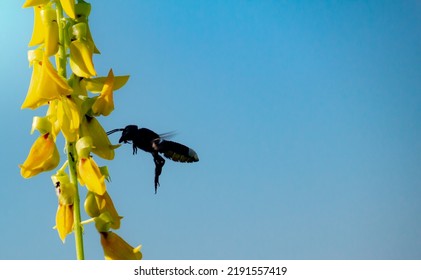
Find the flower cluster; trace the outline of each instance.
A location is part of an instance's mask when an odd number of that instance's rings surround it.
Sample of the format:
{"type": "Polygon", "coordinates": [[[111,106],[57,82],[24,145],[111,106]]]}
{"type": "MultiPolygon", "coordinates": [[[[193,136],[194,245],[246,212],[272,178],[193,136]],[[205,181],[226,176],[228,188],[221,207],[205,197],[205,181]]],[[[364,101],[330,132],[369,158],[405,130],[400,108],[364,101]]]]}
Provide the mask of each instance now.
{"type": "Polygon", "coordinates": [[[129,245],[110,229],[119,229],[121,219],[107,191],[108,170],[105,166],[99,167],[92,155],[111,161],[114,157],[114,150],[120,145],[112,145],[98,119],[102,116],[108,116],[114,109],[113,92],[123,86],[130,76],[115,76],[111,68],[106,77],[98,77],[93,61],[93,55],[99,53],[89,29],[88,20],[91,8],[90,4],[82,0],[77,1],[73,0],[27,0],[22,7],[32,7],[34,11],[34,24],[32,36],[29,45],[32,49],[28,51],[28,59],[33,71],[28,91],[21,108],[37,109],[42,106],[48,106],[46,116],[34,116],[31,134],[36,130],[40,133],[30,150],[26,160],[19,166],[23,178],[30,178],[40,173],[58,168],[60,157],[56,144],[56,138],[61,133],[65,139],[67,158],[61,168],[51,177],[58,196],[58,207],[56,215],[56,228],[62,241],[73,231],[81,231],[80,215],[78,201],[78,184],[86,186],[87,192],[84,207],[87,214],[92,218],[99,233],[106,259],[141,259],[140,247],[134,248],[129,245]],[[72,74],[67,78],[67,63],[69,63],[72,74]],[[55,56],[55,67],[50,60],[55,56]]]}

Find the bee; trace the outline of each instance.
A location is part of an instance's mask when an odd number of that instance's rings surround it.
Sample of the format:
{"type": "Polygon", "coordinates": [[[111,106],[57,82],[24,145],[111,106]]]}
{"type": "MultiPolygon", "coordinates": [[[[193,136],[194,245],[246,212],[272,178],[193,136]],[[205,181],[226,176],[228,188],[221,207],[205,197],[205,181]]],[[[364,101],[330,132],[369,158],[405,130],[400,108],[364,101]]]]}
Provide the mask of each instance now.
{"type": "Polygon", "coordinates": [[[132,144],[133,150],[133,155],[137,154],[137,150],[140,149],[148,153],[151,153],[153,157],[155,165],[155,178],[154,182],[155,190],[155,194],[157,193],[157,189],[159,185],[159,177],[162,171],[162,169],[165,163],[165,159],[159,154],[163,154],[163,156],[176,162],[185,162],[189,163],[194,162],[198,162],[199,160],[197,153],[192,149],[182,144],[164,139],[173,133],[163,134],[158,134],[151,130],[146,128],[140,128],[136,125],[128,125],[124,128],[114,129],[106,133],[109,135],[121,131],[122,133],[118,143],[127,143],[132,144]]]}

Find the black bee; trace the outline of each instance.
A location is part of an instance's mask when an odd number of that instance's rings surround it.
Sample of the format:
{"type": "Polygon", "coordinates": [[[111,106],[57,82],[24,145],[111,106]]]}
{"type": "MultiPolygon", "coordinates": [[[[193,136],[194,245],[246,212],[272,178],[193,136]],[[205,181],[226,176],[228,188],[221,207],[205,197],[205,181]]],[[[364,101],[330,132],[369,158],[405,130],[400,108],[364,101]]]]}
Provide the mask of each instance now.
{"type": "Polygon", "coordinates": [[[138,148],[144,151],[152,154],[155,165],[155,194],[159,185],[159,177],[166,160],[158,153],[162,153],[167,158],[177,162],[195,162],[199,161],[197,153],[192,149],[184,145],[171,141],[165,140],[162,138],[168,135],[166,134],[160,135],[147,128],[139,128],[135,125],[129,125],[124,128],[114,129],[106,133],[109,135],[122,130],[122,134],[119,140],[119,143],[132,143],[133,147],[133,155],[137,153],[138,148]]]}

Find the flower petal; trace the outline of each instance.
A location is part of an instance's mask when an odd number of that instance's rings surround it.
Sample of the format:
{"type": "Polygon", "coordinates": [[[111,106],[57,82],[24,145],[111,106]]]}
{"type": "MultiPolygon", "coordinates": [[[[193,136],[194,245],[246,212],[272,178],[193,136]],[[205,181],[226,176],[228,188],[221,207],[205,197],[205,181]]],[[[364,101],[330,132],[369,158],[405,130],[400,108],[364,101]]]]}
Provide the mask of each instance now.
{"type": "MultiPolygon", "coordinates": [[[[98,77],[94,78],[84,79],[83,80],[86,85],[86,89],[94,93],[98,93],[101,92],[104,86],[107,77],[98,77]]],[[[119,89],[124,86],[127,82],[130,76],[129,75],[126,75],[122,76],[116,76],[114,77],[113,88],[114,91],[119,89]]]]}
{"type": "Polygon", "coordinates": [[[35,141],[30,150],[29,154],[27,158],[23,164],[19,166],[21,169],[21,176],[25,178],[29,178],[38,174],[42,172],[51,170],[55,168],[59,163],[60,158],[59,155],[58,150],[52,137],[50,133],[45,133],[47,134],[42,135],[35,141]]]}
{"type": "Polygon", "coordinates": [[[65,239],[68,234],[72,232],[73,228],[74,219],[73,210],[73,204],[64,204],[66,205],[59,204],[56,215],[56,227],[59,234],[59,236],[63,243],[65,242],[65,239]]]}
{"type": "Polygon", "coordinates": [[[102,175],[97,165],[93,159],[90,157],[88,158],[81,158],[78,162],[78,173],[81,183],[82,184],[86,185],[87,189],[91,191],[100,195],[104,194],[106,190],[105,181],[105,176],[102,175]]]}
{"type": "Polygon", "coordinates": [[[109,232],[100,232],[101,238],[101,244],[103,248],[104,252],[105,259],[110,260],[142,260],[142,254],[140,251],[140,246],[134,248],[131,246],[119,236],[113,232],[109,231],[109,232]]]}
{"type": "Polygon", "coordinates": [[[62,6],[66,14],[73,19],[77,18],[76,17],[75,8],[75,0],[60,0],[62,6]]]}
{"type": "Polygon", "coordinates": [[[55,9],[54,9],[49,6],[46,6],[41,9],[41,13],[40,13],[43,25],[44,31],[45,41],[44,39],[45,46],[44,44],[45,50],[45,55],[48,56],[54,55],[58,51],[59,45],[59,35],[57,17],[55,9]]]}
{"type": "Polygon", "coordinates": [[[105,81],[104,84],[103,88],[100,95],[96,100],[92,107],[92,109],[95,115],[99,115],[101,114],[105,116],[108,116],[114,109],[113,93],[114,75],[112,69],[108,72],[108,76],[105,81]]]}
{"type": "Polygon", "coordinates": [[[96,73],[93,62],[93,50],[90,46],[86,40],[80,39],[71,42],[70,46],[70,66],[72,70],[76,75],[80,77],[89,78],[96,75],[96,73]]]}
{"type": "Polygon", "coordinates": [[[95,117],[91,117],[85,116],[82,121],[81,128],[81,136],[88,136],[93,140],[92,147],[92,152],[100,157],[108,160],[112,160],[115,154],[113,150],[121,145],[112,145],[105,131],[101,125],[95,117]]]}
{"type": "MultiPolygon", "coordinates": [[[[44,41],[45,33],[41,17],[41,11],[42,7],[37,5],[33,6],[34,12],[34,19],[33,30],[30,42],[29,42],[28,46],[32,47],[33,46],[43,43],[44,41]]],[[[47,1],[42,1],[45,2],[47,1]]]]}
{"type": "Polygon", "coordinates": [[[72,89],[68,86],[67,82],[64,78],[59,75],[52,65],[47,56],[44,56],[42,61],[35,60],[33,63],[33,71],[31,80],[27,95],[21,107],[22,109],[27,108],[35,109],[36,108],[47,103],[52,100],[57,99],[61,96],[65,96],[71,93],[72,89]]]}
{"type": "Polygon", "coordinates": [[[77,106],[74,101],[70,98],[66,97],[62,97],[60,102],[58,102],[57,111],[57,119],[59,123],[60,128],[67,141],[73,142],[77,139],[79,131],[80,121],[79,110],[77,106]]]}
{"type": "Polygon", "coordinates": [[[48,3],[50,1],[48,0],[26,0],[22,7],[23,8],[27,8],[33,6],[44,5],[48,3]]]}

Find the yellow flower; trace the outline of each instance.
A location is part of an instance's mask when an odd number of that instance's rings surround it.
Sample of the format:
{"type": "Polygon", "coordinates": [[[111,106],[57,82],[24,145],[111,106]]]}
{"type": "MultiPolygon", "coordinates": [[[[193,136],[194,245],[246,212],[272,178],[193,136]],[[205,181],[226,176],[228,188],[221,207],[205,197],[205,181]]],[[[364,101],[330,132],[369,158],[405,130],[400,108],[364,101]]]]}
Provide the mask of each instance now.
{"type": "Polygon", "coordinates": [[[50,6],[46,6],[41,9],[41,13],[40,13],[43,26],[44,30],[44,43],[45,55],[48,57],[57,53],[59,46],[59,38],[58,25],[56,13],[55,9],[50,6]]]}
{"type": "Polygon", "coordinates": [[[56,214],[56,225],[55,227],[57,230],[60,238],[64,244],[64,242],[67,235],[72,232],[73,228],[74,215],[73,208],[74,199],[76,191],[76,186],[70,182],[70,179],[67,173],[64,171],[67,166],[67,160],[66,163],[59,169],[55,175],[51,176],[52,181],[56,188],[56,192],[58,197],[58,208],[56,214]]]}
{"type": "Polygon", "coordinates": [[[66,236],[72,232],[73,231],[74,215],[73,208],[73,204],[59,204],[58,207],[56,215],[56,226],[59,236],[63,243],[64,243],[66,236]]]}
{"type": "Polygon", "coordinates": [[[73,142],[77,139],[79,131],[80,121],[79,110],[77,106],[73,100],[69,97],[62,97],[60,101],[58,102],[57,107],[57,119],[61,130],[67,141],[73,142]]]}
{"type": "Polygon", "coordinates": [[[94,67],[92,55],[93,55],[93,51],[90,47],[85,40],[74,40],[70,45],[70,65],[73,72],[78,76],[88,78],[92,76],[96,76],[96,72],[94,67]]]}
{"type": "MultiPolygon", "coordinates": [[[[29,42],[28,46],[32,47],[33,46],[40,44],[44,42],[44,29],[41,17],[41,12],[42,6],[37,5],[39,4],[26,6],[27,2],[35,2],[33,1],[27,1],[24,5],[24,7],[35,6],[33,7],[34,13],[34,21],[33,30],[30,42],[29,42]]],[[[43,0],[44,1],[37,1],[40,2],[48,2],[48,0],[47,1],[43,0]]]]}
{"type": "Polygon", "coordinates": [[[95,115],[99,115],[101,114],[105,116],[108,116],[114,109],[113,93],[114,75],[112,69],[109,72],[100,95],[96,100],[92,107],[92,109],[95,115]]]}
{"type": "Polygon", "coordinates": [[[78,23],[72,26],[72,32],[76,39],[72,41],[69,47],[70,49],[70,66],[75,75],[80,77],[89,78],[96,75],[96,71],[94,67],[93,58],[94,46],[88,42],[86,38],[87,30],[87,24],[82,22],[83,23],[78,23]]]}
{"type": "Polygon", "coordinates": [[[78,1],[78,2],[75,6],[75,10],[77,15],[76,22],[79,23],[84,23],[87,25],[86,32],[86,40],[93,50],[93,53],[98,54],[100,54],[100,52],[96,46],[93,40],[88,23],[88,17],[91,11],[91,4],[88,3],[83,1],[78,1]]]}
{"type": "Polygon", "coordinates": [[[105,131],[101,125],[95,117],[85,116],[82,121],[81,128],[81,136],[88,136],[93,140],[92,147],[92,152],[104,159],[111,160],[113,159],[115,154],[113,150],[121,145],[112,145],[105,131]]]}
{"type": "Polygon", "coordinates": [[[65,168],[68,166],[68,162],[66,161],[64,165],[57,171],[55,175],[51,176],[52,181],[56,188],[56,192],[58,197],[59,204],[69,204],[69,205],[74,203],[74,199],[76,191],[76,187],[70,180],[69,175],[65,172],[65,168]]]}
{"type": "Polygon", "coordinates": [[[104,195],[99,195],[95,193],[88,191],[87,195],[85,199],[84,207],[86,212],[90,217],[94,218],[99,217],[102,213],[107,213],[106,221],[102,221],[107,223],[106,227],[108,232],[109,228],[118,229],[120,228],[120,221],[122,218],[118,213],[111,199],[111,198],[107,192],[104,193],[104,195]]]}
{"type": "Polygon", "coordinates": [[[109,232],[100,232],[101,238],[101,244],[103,248],[104,252],[105,259],[110,260],[142,260],[142,253],[140,252],[141,246],[134,248],[131,246],[119,236],[113,232],[109,231],[109,232]]]}
{"type": "Polygon", "coordinates": [[[105,176],[101,172],[99,168],[93,158],[89,155],[92,149],[92,139],[86,136],[79,139],[76,144],[76,148],[79,159],[77,165],[78,174],[78,178],[81,184],[86,186],[88,190],[97,194],[102,195],[106,192],[105,180],[105,176]]]}
{"type": "Polygon", "coordinates": [[[46,115],[52,126],[51,132],[53,135],[55,139],[56,137],[60,131],[60,126],[59,122],[57,118],[57,109],[59,101],[60,100],[56,99],[49,102],[48,109],[46,115]]]}
{"type": "Polygon", "coordinates": [[[18,166],[21,168],[21,176],[25,178],[29,178],[38,174],[42,172],[51,170],[55,168],[58,164],[60,159],[58,151],[53,138],[50,133],[45,133],[38,138],[34,143],[31,148],[28,156],[24,163],[18,166]]]}
{"type": "Polygon", "coordinates": [[[68,85],[65,79],[59,75],[52,65],[47,56],[43,56],[42,60],[40,60],[41,52],[29,51],[28,56],[31,60],[30,62],[33,66],[33,71],[30,84],[27,95],[21,107],[22,109],[27,108],[33,109],[46,104],[50,101],[58,98],[61,96],[65,96],[71,93],[72,89],[68,85]]]}
{"type": "MultiPolygon", "coordinates": [[[[84,79],[82,81],[85,85],[87,90],[88,90],[94,93],[98,93],[102,91],[106,80],[109,77],[98,77],[94,78],[90,78],[84,79]]],[[[113,83],[113,89],[114,91],[120,89],[121,87],[125,85],[129,78],[129,75],[126,75],[122,76],[114,76],[113,83]]]]}
{"type": "Polygon", "coordinates": [[[73,19],[77,18],[76,17],[75,8],[75,0],[60,0],[62,6],[64,11],[65,11],[67,15],[73,19]]]}
{"type": "Polygon", "coordinates": [[[100,170],[96,163],[91,156],[87,158],[80,158],[77,165],[78,171],[78,178],[81,184],[82,185],[86,185],[87,189],[100,195],[104,194],[106,190],[105,181],[105,176],[101,174],[100,170]]]}
{"type": "Polygon", "coordinates": [[[102,195],[104,194],[106,189],[105,184],[105,177],[92,157],[89,155],[92,149],[92,138],[86,136],[79,139],[76,143],[76,149],[79,159],[77,164],[78,174],[78,178],[81,184],[86,186],[88,190],[97,194],[102,195]]]}

